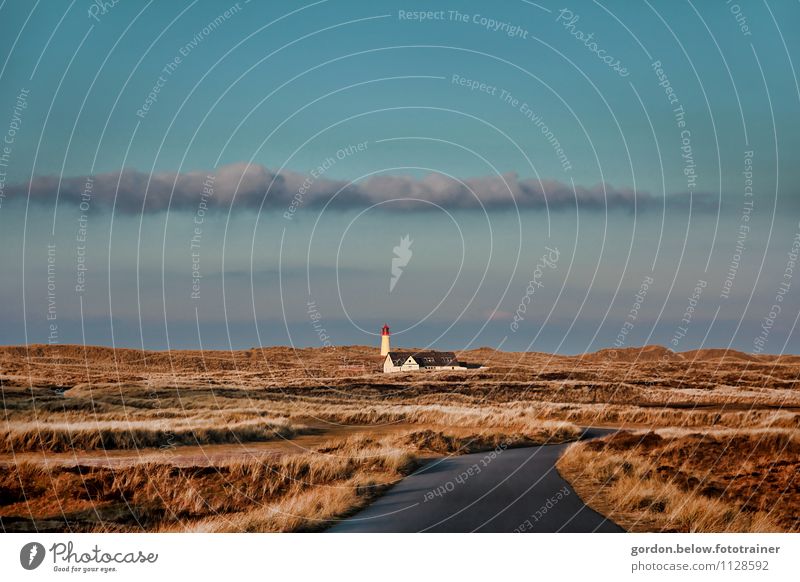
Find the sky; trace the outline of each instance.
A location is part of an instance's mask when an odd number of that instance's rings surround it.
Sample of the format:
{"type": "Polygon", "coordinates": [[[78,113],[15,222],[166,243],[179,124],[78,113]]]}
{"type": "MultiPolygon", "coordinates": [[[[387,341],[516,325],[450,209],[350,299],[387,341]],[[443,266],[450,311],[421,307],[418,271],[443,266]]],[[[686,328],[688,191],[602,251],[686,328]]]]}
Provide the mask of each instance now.
{"type": "Polygon", "coordinates": [[[381,324],[391,325],[393,345],[458,350],[477,347],[571,353],[658,343],[679,351],[727,346],[753,353],[799,353],[800,280],[795,280],[800,214],[800,90],[794,63],[799,62],[798,3],[657,1],[631,2],[279,2],[6,1],[0,4],[0,234],[0,344],[81,343],[152,349],[378,345],[381,324]]]}

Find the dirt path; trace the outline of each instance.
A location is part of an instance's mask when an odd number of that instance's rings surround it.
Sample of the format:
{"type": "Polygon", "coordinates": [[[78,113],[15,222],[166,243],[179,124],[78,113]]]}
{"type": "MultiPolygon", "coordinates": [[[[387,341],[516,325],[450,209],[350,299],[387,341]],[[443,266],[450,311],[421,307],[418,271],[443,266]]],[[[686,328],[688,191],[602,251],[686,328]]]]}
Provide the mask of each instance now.
{"type": "Polygon", "coordinates": [[[200,466],[213,465],[228,460],[262,459],[267,456],[305,453],[316,449],[324,444],[359,435],[379,437],[413,428],[408,424],[396,424],[377,426],[351,426],[317,423],[304,423],[316,431],[312,434],[302,434],[290,439],[279,438],[271,441],[257,442],[194,445],[159,449],[153,448],[101,450],[84,451],[78,450],[62,453],[44,452],[0,453],[0,466],[7,466],[23,462],[43,463],[60,465],[115,466],[146,462],[156,462],[174,464],[178,466],[200,466]]]}

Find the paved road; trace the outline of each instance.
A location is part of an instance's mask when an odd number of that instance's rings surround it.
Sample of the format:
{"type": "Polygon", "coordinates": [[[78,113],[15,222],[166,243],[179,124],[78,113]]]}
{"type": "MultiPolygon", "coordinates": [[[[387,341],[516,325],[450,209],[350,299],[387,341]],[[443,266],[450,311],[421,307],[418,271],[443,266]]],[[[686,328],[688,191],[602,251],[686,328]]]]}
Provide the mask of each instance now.
{"type": "MultiPolygon", "coordinates": [[[[482,453],[451,457],[432,461],[399,483],[367,508],[331,528],[330,532],[509,532],[519,531],[542,532],[620,532],[624,530],[584,504],[575,492],[555,470],[555,463],[569,444],[501,450],[493,459],[482,453]]],[[[588,429],[583,438],[595,438],[614,431],[601,429],[588,429]]]]}

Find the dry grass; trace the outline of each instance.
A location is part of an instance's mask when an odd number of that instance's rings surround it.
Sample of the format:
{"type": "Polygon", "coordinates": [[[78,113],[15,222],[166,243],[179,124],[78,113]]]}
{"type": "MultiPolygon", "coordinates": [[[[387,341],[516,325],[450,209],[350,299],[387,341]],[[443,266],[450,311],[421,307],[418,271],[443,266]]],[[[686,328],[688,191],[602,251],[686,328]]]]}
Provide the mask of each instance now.
{"type": "Polygon", "coordinates": [[[219,531],[290,531],[317,527],[309,513],[303,521],[274,509],[312,500],[320,510],[316,515],[341,515],[367,500],[411,470],[414,462],[409,453],[384,443],[363,440],[348,443],[338,454],[313,453],[255,460],[230,461],[209,467],[177,467],[164,463],[139,463],[123,467],[47,467],[39,464],[21,463],[13,471],[3,471],[0,481],[4,527],[8,530],[40,528],[59,521],[60,528],[75,531],[208,530],[219,531]]]}
{"type": "MultiPolygon", "coordinates": [[[[159,531],[231,532],[272,532],[313,531],[323,529],[331,524],[332,520],[347,516],[362,507],[410,472],[416,465],[416,460],[411,453],[386,442],[376,442],[369,439],[354,439],[338,447],[328,456],[311,455],[291,459],[289,470],[284,469],[284,476],[278,478],[283,484],[289,479],[284,495],[266,497],[266,503],[251,504],[242,511],[162,526],[159,531]]],[[[276,475],[272,470],[262,475],[262,479],[275,481],[276,475]]]]}
{"type": "Polygon", "coordinates": [[[496,446],[500,440],[519,446],[568,441],[577,437],[575,424],[655,428],[665,440],[651,449],[629,443],[622,448],[595,449],[582,444],[572,448],[561,464],[586,500],[638,531],[697,528],[707,531],[792,530],[800,493],[793,475],[800,452],[777,454],[781,436],[800,429],[799,357],[758,356],[710,350],[677,354],[658,348],[602,351],[579,358],[478,349],[459,355],[466,362],[486,364],[487,368],[430,373],[381,375],[375,348],[359,346],[301,350],[274,348],[219,352],[148,352],[72,346],[0,347],[0,383],[4,404],[4,423],[0,425],[0,462],[13,469],[0,476],[0,517],[4,528],[82,529],[132,530],[289,531],[312,529],[365,503],[408,470],[403,463],[394,469],[389,458],[470,452],[496,446]],[[113,458],[134,461],[138,454],[157,461],[117,467],[13,466],[11,451],[45,451],[65,459],[73,451],[88,464],[93,450],[120,449],[113,458]],[[274,456],[257,460],[225,457],[227,444],[311,437],[318,453],[296,456],[296,467],[266,444],[274,456]],[[200,454],[172,464],[155,453],[163,446],[196,445],[200,454]],[[263,474],[258,467],[269,467],[291,476],[297,471],[315,475],[302,486],[263,474]],[[349,426],[318,436],[304,435],[308,426],[318,429],[324,422],[349,426]],[[341,441],[338,435],[358,430],[375,440],[341,441]],[[209,465],[201,467],[203,448],[222,450],[209,465]],[[711,441],[690,435],[690,430],[716,435],[711,441]],[[386,457],[386,465],[362,458],[366,454],[375,459],[386,457]],[[774,461],[790,463],[774,470],[774,461]]]}
{"type": "Polygon", "coordinates": [[[465,361],[488,364],[488,369],[388,375],[378,373],[379,363],[373,348],[354,346],[299,350],[275,348],[229,352],[150,352],[71,346],[0,347],[0,383],[3,389],[5,418],[11,423],[73,423],[157,421],[224,426],[264,418],[321,418],[334,422],[367,424],[402,422],[446,424],[460,415],[470,425],[481,429],[498,417],[504,426],[530,418],[578,423],[672,427],[763,427],[800,428],[800,391],[797,379],[800,362],[796,357],[751,356],[711,351],[676,354],[657,348],[605,351],[579,358],[532,353],[505,353],[483,348],[460,355],[465,361]]]}
{"type": "MultiPolygon", "coordinates": [[[[230,460],[210,466],[177,467],[168,463],[150,462],[117,467],[61,466],[49,467],[41,464],[21,463],[0,474],[0,519],[6,531],[50,530],[95,531],[307,531],[320,529],[360,508],[416,467],[419,452],[457,453],[494,448],[498,442],[529,444],[529,438],[519,441],[498,431],[467,435],[456,435],[430,430],[410,430],[391,435],[378,440],[363,436],[350,438],[309,453],[244,460],[230,460]]],[[[558,425],[563,437],[568,427],[558,425]]]]}
{"type": "Polygon", "coordinates": [[[673,430],[662,433],[619,433],[604,440],[574,444],[558,463],[558,470],[573,486],[586,503],[631,531],[704,532],[767,532],[800,530],[800,479],[799,438],[790,431],[720,431],[710,434],[694,434],[673,430]]]}
{"type": "Polygon", "coordinates": [[[268,441],[277,438],[290,438],[307,429],[302,426],[293,426],[287,421],[267,421],[252,420],[228,425],[199,424],[189,427],[174,423],[151,421],[125,422],[116,421],[91,423],[87,422],[66,424],[25,422],[11,424],[8,429],[0,430],[0,453],[15,453],[36,451],[55,452],[126,449],[160,448],[184,445],[195,445],[268,441]]]}
{"type": "Polygon", "coordinates": [[[339,346],[335,349],[295,349],[281,347],[223,352],[148,352],[79,346],[0,347],[0,378],[5,388],[58,388],[86,399],[98,390],[104,400],[97,412],[108,411],[106,396],[116,393],[116,405],[135,394],[133,406],[165,408],[192,406],[192,402],[179,400],[184,391],[213,390],[224,398],[234,389],[260,391],[278,397],[309,395],[334,397],[333,389],[356,395],[371,394],[389,400],[415,401],[436,393],[463,396],[486,403],[513,402],[521,399],[554,402],[625,404],[649,403],[744,404],[758,408],[766,406],[800,407],[798,372],[800,358],[791,356],[759,356],[710,350],[675,354],[661,348],[607,350],[579,357],[554,356],[549,354],[500,352],[484,348],[459,354],[463,361],[485,364],[487,368],[448,372],[386,375],[379,373],[380,361],[374,348],[363,346],[339,346]],[[146,393],[150,387],[172,389],[156,398],[146,393]]]}
{"type": "Polygon", "coordinates": [[[756,408],[742,410],[733,405],[706,408],[681,407],[681,408],[610,404],[575,404],[527,403],[522,405],[538,417],[562,420],[585,425],[637,425],[651,427],[705,427],[800,428],[800,414],[789,410],[756,408]]]}
{"type": "MultiPolygon", "coordinates": [[[[492,426],[515,427],[521,430],[531,430],[531,421],[539,425],[542,419],[585,425],[638,425],[651,427],[715,427],[800,428],[800,413],[777,409],[736,410],[733,406],[712,408],[677,408],[628,405],[558,403],[530,401],[520,401],[509,403],[484,402],[480,403],[469,402],[463,405],[444,404],[434,401],[423,404],[409,403],[377,404],[373,402],[350,402],[324,403],[308,399],[292,401],[290,409],[285,402],[271,403],[270,410],[288,413],[293,410],[341,424],[361,424],[412,423],[478,427],[492,426]]],[[[441,395],[443,401],[453,401],[452,396],[441,395]]]]}

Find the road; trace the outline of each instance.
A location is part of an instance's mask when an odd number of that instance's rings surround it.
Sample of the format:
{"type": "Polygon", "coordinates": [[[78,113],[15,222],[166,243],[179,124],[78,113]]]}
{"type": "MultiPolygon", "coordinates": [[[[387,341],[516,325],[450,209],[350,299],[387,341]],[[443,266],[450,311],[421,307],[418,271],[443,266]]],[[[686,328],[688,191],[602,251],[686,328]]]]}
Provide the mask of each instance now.
{"type": "MultiPolygon", "coordinates": [[[[400,482],[370,506],[328,530],[333,532],[620,532],[624,530],[584,504],[576,493],[555,469],[555,464],[569,444],[499,450],[492,458],[491,453],[478,453],[433,460],[400,482]]],[[[615,431],[606,429],[587,429],[582,438],[596,438],[615,431]]]]}

